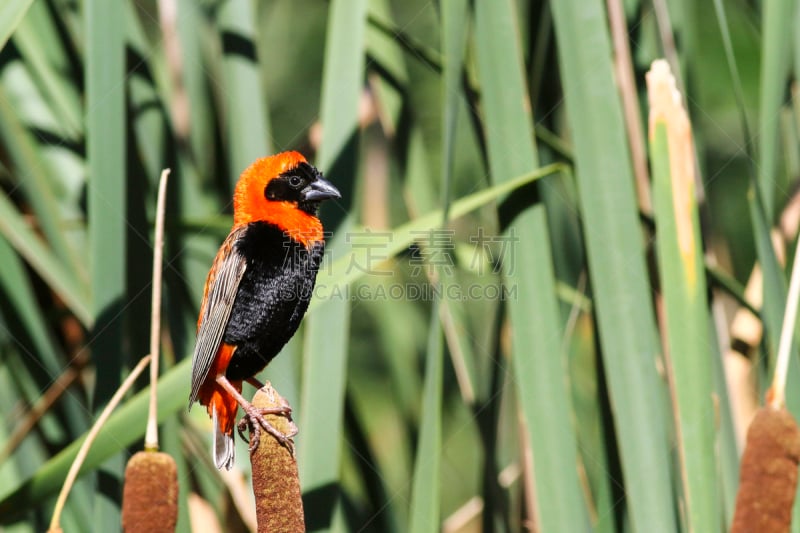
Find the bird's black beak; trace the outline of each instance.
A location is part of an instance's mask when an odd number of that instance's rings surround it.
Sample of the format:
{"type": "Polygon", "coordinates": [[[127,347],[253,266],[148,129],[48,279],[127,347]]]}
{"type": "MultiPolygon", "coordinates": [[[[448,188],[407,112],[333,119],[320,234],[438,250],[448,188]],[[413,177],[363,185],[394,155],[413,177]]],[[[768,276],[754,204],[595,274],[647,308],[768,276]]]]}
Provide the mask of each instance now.
{"type": "Polygon", "coordinates": [[[329,199],[337,199],[341,198],[341,194],[335,186],[320,176],[318,176],[316,180],[312,181],[306,188],[301,191],[301,197],[303,202],[320,202],[329,199]]]}

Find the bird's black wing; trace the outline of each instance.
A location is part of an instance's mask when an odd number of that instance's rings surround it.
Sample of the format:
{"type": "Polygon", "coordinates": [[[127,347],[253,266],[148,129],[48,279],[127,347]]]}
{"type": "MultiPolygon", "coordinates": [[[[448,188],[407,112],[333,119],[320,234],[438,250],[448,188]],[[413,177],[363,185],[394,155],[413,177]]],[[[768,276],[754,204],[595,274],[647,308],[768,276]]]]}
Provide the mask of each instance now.
{"type": "Polygon", "coordinates": [[[211,369],[214,358],[219,348],[229,320],[239,285],[246,268],[246,259],[238,250],[236,244],[245,228],[241,227],[231,232],[218,252],[206,283],[206,291],[201,309],[196,343],[192,361],[192,384],[189,407],[196,401],[201,387],[211,369]]]}

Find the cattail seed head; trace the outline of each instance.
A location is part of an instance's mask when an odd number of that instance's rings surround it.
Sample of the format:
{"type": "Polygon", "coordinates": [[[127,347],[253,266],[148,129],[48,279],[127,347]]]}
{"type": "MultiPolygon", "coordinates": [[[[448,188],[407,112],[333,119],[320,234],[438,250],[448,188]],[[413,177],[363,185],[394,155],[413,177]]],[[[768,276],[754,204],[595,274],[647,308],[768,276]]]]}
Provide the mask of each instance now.
{"type": "Polygon", "coordinates": [[[788,410],[765,407],[758,410],[748,430],[745,448],[741,464],[740,481],[731,533],[747,533],[752,532],[769,533],[786,532],[790,529],[793,505],[798,479],[798,464],[800,460],[800,431],[788,410]]]}
{"type": "Polygon", "coordinates": [[[178,511],[178,492],[177,469],[174,459],[164,452],[141,451],[132,456],[126,466],[122,508],[122,525],[124,533],[135,533],[174,532],[176,527],[178,511]]]}
{"type": "MultiPolygon", "coordinates": [[[[296,460],[294,454],[293,441],[289,439],[288,446],[281,444],[273,435],[261,430],[260,443],[251,453],[253,488],[256,504],[258,532],[305,532],[303,508],[296,460]]],[[[253,399],[253,405],[261,409],[288,408],[288,403],[268,384],[258,391],[253,399]]],[[[285,435],[290,436],[296,433],[296,427],[288,415],[268,414],[264,416],[277,430],[285,435]]]]}

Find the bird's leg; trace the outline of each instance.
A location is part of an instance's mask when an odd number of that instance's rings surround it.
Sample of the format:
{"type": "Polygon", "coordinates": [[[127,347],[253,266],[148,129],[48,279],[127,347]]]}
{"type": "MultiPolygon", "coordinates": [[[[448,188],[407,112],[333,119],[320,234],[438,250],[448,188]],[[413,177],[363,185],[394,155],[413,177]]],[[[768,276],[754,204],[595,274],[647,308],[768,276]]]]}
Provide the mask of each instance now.
{"type": "Polygon", "coordinates": [[[237,426],[240,435],[245,440],[243,433],[245,427],[249,426],[252,430],[253,434],[250,447],[251,452],[257,448],[260,441],[260,432],[262,428],[277,439],[279,442],[291,450],[294,447],[289,439],[294,436],[297,432],[296,428],[288,435],[279,431],[263,417],[267,414],[273,414],[285,416],[290,416],[291,412],[291,408],[288,404],[273,408],[259,408],[254,406],[244,398],[238,390],[230,382],[224,374],[220,374],[215,379],[218,384],[235,398],[237,402],[246,413],[237,426]]]}

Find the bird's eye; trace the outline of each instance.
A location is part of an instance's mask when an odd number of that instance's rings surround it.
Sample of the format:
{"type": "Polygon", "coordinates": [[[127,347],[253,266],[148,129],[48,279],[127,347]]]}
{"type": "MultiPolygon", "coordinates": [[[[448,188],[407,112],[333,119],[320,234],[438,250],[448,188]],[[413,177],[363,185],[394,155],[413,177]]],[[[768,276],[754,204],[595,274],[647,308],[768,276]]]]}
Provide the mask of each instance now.
{"type": "Polygon", "coordinates": [[[294,188],[298,188],[302,185],[303,181],[301,177],[294,175],[293,175],[288,178],[289,185],[294,188]]]}

